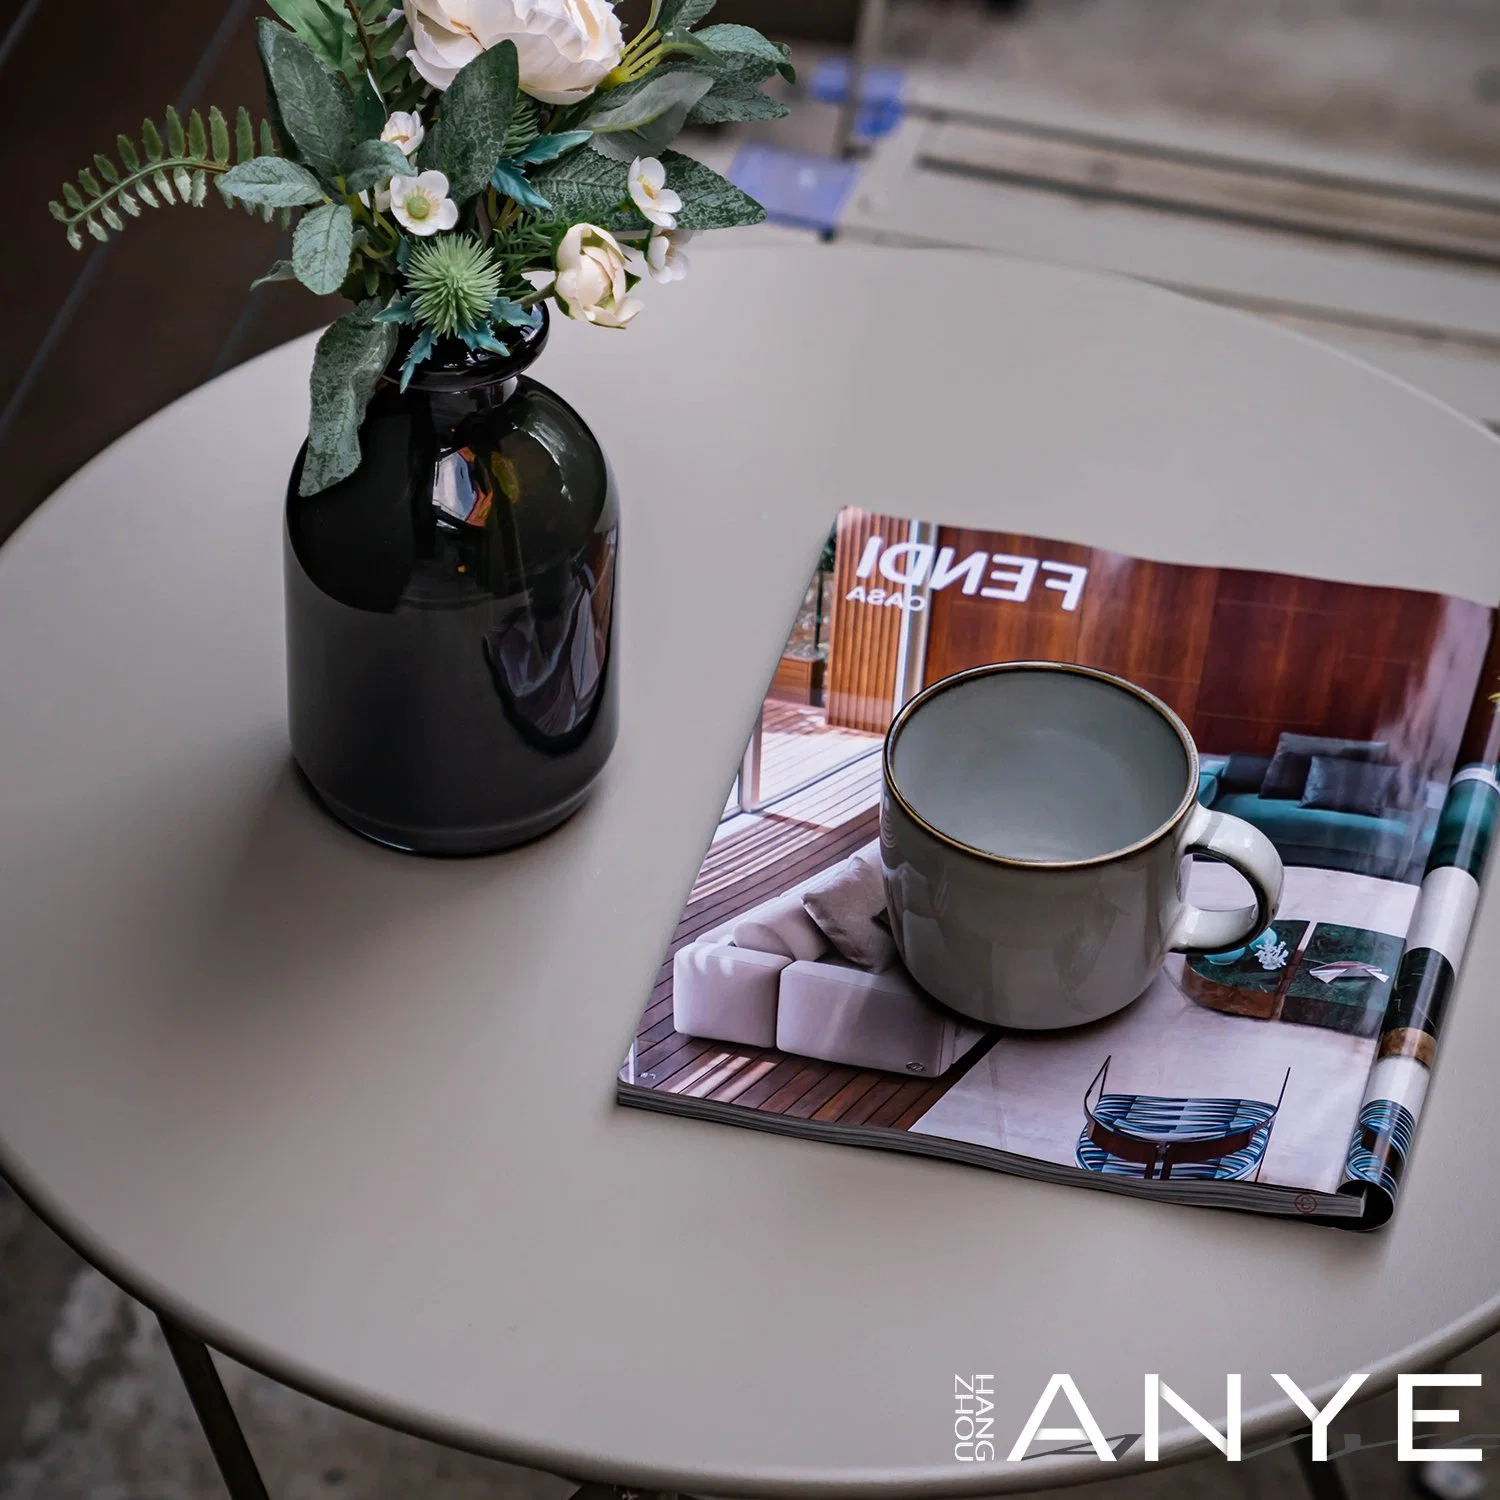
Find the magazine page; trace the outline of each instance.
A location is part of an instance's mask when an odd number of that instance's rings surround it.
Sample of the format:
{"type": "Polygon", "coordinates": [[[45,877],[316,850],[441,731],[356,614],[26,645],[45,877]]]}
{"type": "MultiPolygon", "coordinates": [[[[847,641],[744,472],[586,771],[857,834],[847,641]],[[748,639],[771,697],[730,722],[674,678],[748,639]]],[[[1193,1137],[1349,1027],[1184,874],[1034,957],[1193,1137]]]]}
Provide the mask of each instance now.
{"type": "MultiPolygon", "coordinates": [[[[933,1155],[1098,1187],[1370,1225],[1387,1218],[1467,928],[1495,806],[1492,609],[1460,599],[1283,573],[1158,563],[1043,538],[975,531],[845,509],[815,573],[619,1079],[622,1103],[933,1155]],[[1115,674],[1175,710],[1199,750],[1198,805],[1261,830],[1286,868],[1275,920],[1233,949],[1204,956],[1169,955],[1133,1002],[1101,1020],[1057,1030],[989,1026],[937,1004],[905,971],[884,905],[880,841],[884,737],[900,707],[929,685],[991,662],[1069,662],[1115,674]]],[[[1186,899],[1207,909],[1243,906],[1246,882],[1228,865],[1197,857],[1183,871],[1186,899]]]]}

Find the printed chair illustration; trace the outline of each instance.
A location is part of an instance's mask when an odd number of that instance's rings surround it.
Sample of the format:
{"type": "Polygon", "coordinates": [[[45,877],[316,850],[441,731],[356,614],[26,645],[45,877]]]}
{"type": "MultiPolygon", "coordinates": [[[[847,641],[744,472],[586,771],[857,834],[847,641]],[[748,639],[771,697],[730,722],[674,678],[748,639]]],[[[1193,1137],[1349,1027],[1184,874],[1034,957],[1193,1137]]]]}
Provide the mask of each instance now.
{"type": "Polygon", "coordinates": [[[1164,1180],[1244,1180],[1257,1178],[1290,1076],[1288,1068],[1275,1103],[1252,1099],[1184,1097],[1106,1092],[1106,1083],[1111,1057],[1107,1057],[1083,1096],[1086,1120],[1076,1148],[1076,1162],[1086,1170],[1107,1175],[1164,1180]]]}

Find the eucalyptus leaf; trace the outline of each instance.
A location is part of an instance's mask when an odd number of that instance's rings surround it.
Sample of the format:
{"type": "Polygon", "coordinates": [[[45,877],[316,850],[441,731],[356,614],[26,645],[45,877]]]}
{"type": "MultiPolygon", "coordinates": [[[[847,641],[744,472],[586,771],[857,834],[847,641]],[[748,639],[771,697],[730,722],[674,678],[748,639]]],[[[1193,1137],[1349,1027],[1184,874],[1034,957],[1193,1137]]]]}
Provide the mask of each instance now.
{"type": "Polygon", "coordinates": [[[395,143],[379,140],[365,140],[356,147],[346,162],[343,174],[349,192],[358,193],[388,181],[391,177],[415,175],[415,170],[404,152],[395,143]]]}
{"type": "Polygon", "coordinates": [[[518,69],[516,47],[506,40],[480,54],[460,70],[444,94],[441,116],[421,148],[419,159],[422,169],[440,168],[448,178],[450,195],[460,206],[487,187],[494,165],[502,159],[518,91],[518,69]]]}
{"type": "Polygon", "coordinates": [[[275,261],[266,273],[252,282],[250,287],[252,291],[263,284],[297,279],[295,270],[291,262],[283,259],[275,261]]]}
{"type": "Polygon", "coordinates": [[[584,149],[570,154],[537,170],[529,179],[532,189],[546,197],[556,217],[569,223],[589,222],[611,230],[644,226],[646,222],[629,202],[627,179],[628,163],[601,155],[596,149],[584,149]]]}
{"type": "Polygon", "coordinates": [[[258,42],[278,130],[284,142],[293,148],[295,156],[330,181],[338,172],[358,141],[353,100],[345,81],[294,34],[263,16],[257,23],[258,42]]]}
{"type": "Polygon", "coordinates": [[[531,187],[522,173],[510,164],[502,162],[496,165],[491,176],[491,184],[497,192],[511,198],[522,208],[542,212],[550,210],[551,204],[531,187]]]}
{"type": "Polygon", "coordinates": [[[509,160],[516,163],[538,164],[553,160],[585,144],[591,139],[592,132],[588,130],[576,130],[540,136],[522,150],[514,154],[509,160]]]}
{"type": "Polygon", "coordinates": [[[770,97],[753,84],[719,84],[696,104],[688,114],[686,124],[702,125],[779,119],[789,114],[788,106],[770,97]]]}
{"type": "Polygon", "coordinates": [[[259,206],[292,207],[323,202],[327,196],[317,177],[303,165],[277,157],[260,157],[238,164],[220,178],[221,193],[234,200],[259,206]]]}
{"type": "Polygon", "coordinates": [[[311,377],[311,406],[308,441],[298,492],[304,496],[313,495],[355,472],[360,462],[359,427],[377,383],[395,351],[398,335],[396,327],[372,321],[376,305],[371,301],[349,311],[326,330],[316,348],[311,377]]]}
{"type": "Polygon", "coordinates": [[[666,151],[661,158],[666,172],[666,185],[681,196],[684,205],[676,215],[679,229],[696,231],[756,224],[767,218],[764,207],[703,163],[674,151],[666,151]]]}
{"type": "Polygon", "coordinates": [[[348,205],[339,202],[312,209],[298,223],[293,239],[293,265],[297,278],[315,294],[325,295],[337,292],[347,275],[353,246],[353,219],[348,205]]]}

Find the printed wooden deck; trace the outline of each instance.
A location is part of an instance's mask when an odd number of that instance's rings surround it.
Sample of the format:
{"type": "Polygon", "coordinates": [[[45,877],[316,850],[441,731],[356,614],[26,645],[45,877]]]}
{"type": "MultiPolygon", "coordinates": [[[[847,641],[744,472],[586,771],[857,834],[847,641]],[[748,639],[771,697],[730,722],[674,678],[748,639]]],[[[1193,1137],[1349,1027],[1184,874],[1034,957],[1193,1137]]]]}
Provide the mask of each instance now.
{"type": "MultiPolygon", "coordinates": [[[[763,806],[773,805],[804,784],[846,765],[853,759],[865,754],[877,762],[882,736],[857,730],[827,726],[822,708],[768,698],[763,706],[761,758],[761,798],[763,806]]],[[[725,809],[726,820],[736,814],[738,786],[732,787],[725,809]]]]}
{"type": "MultiPolygon", "coordinates": [[[[671,960],[679,948],[773,896],[823,871],[877,836],[881,772],[879,754],[867,754],[762,813],[737,815],[722,822],[689,897],[636,1035],[636,1081],[661,1090],[803,1119],[909,1129],[963,1074],[985,1048],[980,1047],[939,1079],[913,1079],[897,1074],[840,1066],[786,1053],[684,1036],[673,1028],[671,960]]],[[[831,731],[850,741],[872,741],[877,749],[881,737],[849,731],[831,731]]]]}

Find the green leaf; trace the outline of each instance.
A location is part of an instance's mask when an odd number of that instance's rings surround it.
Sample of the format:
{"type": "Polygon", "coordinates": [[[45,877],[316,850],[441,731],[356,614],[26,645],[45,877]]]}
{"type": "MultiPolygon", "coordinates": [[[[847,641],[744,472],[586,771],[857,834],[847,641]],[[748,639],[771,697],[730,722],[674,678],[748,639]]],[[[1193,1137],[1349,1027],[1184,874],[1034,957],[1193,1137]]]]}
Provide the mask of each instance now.
{"type": "Polygon", "coordinates": [[[148,118],[142,122],[142,137],[147,161],[153,163],[161,161],[165,153],[161,137],[154,122],[148,118]]]}
{"type": "Polygon", "coordinates": [[[237,161],[244,162],[255,157],[256,153],[255,131],[250,113],[244,106],[240,106],[236,115],[235,131],[236,157],[237,161]]]}
{"type": "Polygon", "coordinates": [[[702,125],[779,119],[790,113],[787,106],[763,93],[754,84],[718,84],[694,106],[687,116],[687,124],[702,125]]]}
{"type": "Polygon", "coordinates": [[[432,352],[436,339],[434,331],[430,326],[420,330],[402,366],[400,377],[400,390],[405,391],[417,367],[432,352]]]}
{"type": "Polygon", "coordinates": [[[761,223],[766,217],[766,210],[757,202],[704,164],[677,152],[667,150],[661,158],[666,171],[666,185],[680,195],[683,201],[683,208],[676,216],[679,228],[694,231],[761,223]]]}
{"type": "Polygon", "coordinates": [[[540,136],[523,149],[513,154],[508,160],[516,163],[537,164],[551,161],[587,143],[591,137],[592,132],[585,129],[540,136]]]}
{"type": "Polygon", "coordinates": [[[166,128],[166,140],[171,156],[180,157],[187,154],[185,134],[181,120],[175,108],[169,105],[165,112],[166,128]]]}
{"type": "Polygon", "coordinates": [[[491,184],[497,192],[509,197],[523,209],[544,213],[550,210],[551,204],[531,187],[522,173],[509,164],[501,162],[492,171],[491,184]]]}
{"type": "Polygon", "coordinates": [[[337,291],[347,275],[353,246],[353,224],[351,210],[344,204],[327,204],[309,211],[298,224],[293,239],[293,265],[298,279],[316,294],[327,295],[337,291]]]}
{"type": "Polygon", "coordinates": [[[123,134],[118,134],[117,139],[117,147],[121,158],[127,170],[132,173],[139,171],[141,163],[133,142],[123,134]]]}
{"type": "Polygon", "coordinates": [[[450,195],[460,206],[486,187],[495,164],[502,158],[519,88],[516,47],[506,40],[479,55],[461,69],[445,92],[439,121],[419,152],[422,168],[437,167],[447,175],[450,195]]]}
{"type": "Polygon", "coordinates": [[[404,153],[392,142],[368,139],[357,146],[346,163],[343,175],[349,192],[359,193],[384,182],[397,175],[415,175],[415,170],[404,153]]]}
{"type": "Polygon", "coordinates": [[[263,16],[257,23],[260,53],[278,120],[278,131],[295,149],[295,154],[325,178],[332,179],[357,144],[354,103],[346,82],[296,36],[263,16]]]}
{"type": "Polygon", "coordinates": [[[216,105],[210,108],[209,120],[212,150],[212,158],[217,165],[226,165],[230,158],[230,142],[227,122],[222,112],[216,105]]]}
{"type": "Polygon", "coordinates": [[[716,55],[711,48],[694,34],[684,29],[677,28],[663,35],[659,46],[663,55],[674,55],[714,59],[716,55]]]}
{"type": "Polygon", "coordinates": [[[117,231],[122,230],[124,226],[123,221],[110,205],[106,204],[99,209],[101,216],[109,227],[117,231]]]}
{"type": "Polygon", "coordinates": [[[66,223],[70,216],[63,204],[55,200],[51,200],[48,205],[49,210],[56,219],[66,223]]]}
{"type": "Polygon", "coordinates": [[[714,8],[715,0],[664,0],[657,23],[664,35],[671,30],[692,27],[704,19],[714,8]]]}
{"type": "Polygon", "coordinates": [[[588,149],[574,152],[559,160],[542,167],[530,177],[531,188],[549,201],[556,217],[569,223],[588,222],[610,229],[640,227],[646,222],[629,202],[627,180],[629,164],[588,149]]]}
{"type": "Polygon", "coordinates": [[[395,349],[398,335],[395,325],[373,323],[374,303],[366,303],[346,313],[327,329],[317,344],[310,382],[311,404],[308,441],[298,492],[304,496],[314,495],[352,474],[360,464],[359,428],[371,396],[395,349]]]}
{"type": "Polygon", "coordinates": [[[91,170],[84,168],[78,174],[78,180],[90,199],[98,199],[102,194],[101,186],[91,170]]]}
{"type": "Polygon", "coordinates": [[[707,75],[687,70],[656,71],[644,79],[622,85],[599,95],[579,123],[597,134],[635,129],[658,118],[684,99],[695,101],[711,88],[714,80],[707,75]]]}
{"type": "Polygon", "coordinates": [[[292,262],[283,259],[275,261],[268,271],[251,283],[249,290],[253,290],[264,284],[297,279],[292,262]]]}
{"type": "Polygon", "coordinates": [[[696,33],[697,39],[711,47],[718,59],[713,69],[720,78],[742,82],[760,82],[779,72],[789,81],[795,81],[795,73],[789,61],[789,48],[769,40],[753,28],[735,24],[722,24],[706,28],[696,33]]]}
{"type": "Polygon", "coordinates": [[[198,110],[193,109],[189,118],[187,140],[188,147],[187,154],[198,160],[206,159],[208,152],[208,145],[204,122],[198,110]]]}
{"type": "Polygon", "coordinates": [[[227,198],[257,205],[278,207],[299,206],[323,202],[327,196],[317,178],[306,167],[279,157],[259,157],[232,167],[220,180],[221,190],[227,198]]]}
{"type": "Polygon", "coordinates": [[[62,189],[63,195],[68,207],[76,213],[81,212],[84,208],[84,201],[76,186],[71,182],[64,182],[62,189]]]}
{"type": "Polygon", "coordinates": [[[96,153],[93,159],[101,177],[108,183],[117,185],[120,180],[119,174],[112,161],[105,155],[96,153]]]}
{"type": "Polygon", "coordinates": [[[351,65],[357,57],[357,39],[351,25],[346,24],[346,14],[341,7],[324,0],[267,0],[268,5],[320,59],[339,72],[352,71],[351,65]]]}

